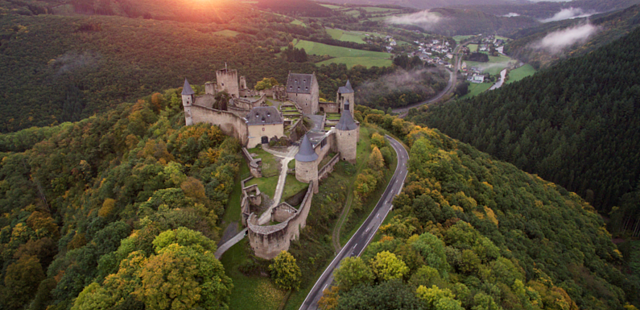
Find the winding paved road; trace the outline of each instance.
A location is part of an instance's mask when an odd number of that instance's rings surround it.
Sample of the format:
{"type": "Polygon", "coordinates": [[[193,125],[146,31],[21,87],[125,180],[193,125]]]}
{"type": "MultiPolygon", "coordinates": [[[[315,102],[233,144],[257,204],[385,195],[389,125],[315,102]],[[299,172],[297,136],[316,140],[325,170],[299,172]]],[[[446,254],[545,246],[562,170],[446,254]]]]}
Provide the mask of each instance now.
{"type": "Polygon", "coordinates": [[[462,46],[460,45],[454,50],[454,54],[456,58],[456,64],[453,71],[447,69],[450,76],[449,81],[445,89],[433,98],[422,102],[410,105],[405,107],[394,109],[391,111],[398,114],[401,119],[407,116],[410,109],[420,107],[418,106],[426,105],[438,102],[444,97],[454,91],[457,80],[457,73],[461,66],[462,58],[459,53],[459,48],[462,46]]]}
{"type": "Polygon", "coordinates": [[[397,168],[386,189],[372,212],[358,230],[341,250],[320,277],[311,290],[300,308],[301,310],[312,309],[318,309],[318,302],[323,294],[323,290],[329,287],[333,280],[333,272],[338,266],[342,259],[351,256],[360,256],[364,250],[376,233],[381,223],[385,219],[392,207],[392,201],[395,196],[400,193],[407,175],[407,163],[409,156],[404,147],[397,141],[389,136],[385,136],[396,152],[398,161],[397,168]]]}

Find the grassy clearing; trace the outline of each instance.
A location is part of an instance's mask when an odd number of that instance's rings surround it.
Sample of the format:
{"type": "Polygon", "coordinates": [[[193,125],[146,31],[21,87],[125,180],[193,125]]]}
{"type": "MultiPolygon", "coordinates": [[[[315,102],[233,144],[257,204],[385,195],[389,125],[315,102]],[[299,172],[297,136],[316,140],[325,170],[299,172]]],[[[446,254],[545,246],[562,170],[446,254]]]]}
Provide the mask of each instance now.
{"type": "Polygon", "coordinates": [[[471,83],[469,86],[469,92],[464,96],[459,99],[465,99],[473,97],[489,89],[493,84],[494,83],[479,83],[481,84],[475,83],[471,83]]]}
{"type": "Polygon", "coordinates": [[[267,152],[261,148],[258,147],[247,150],[252,154],[256,154],[258,158],[262,158],[262,173],[263,177],[268,177],[275,176],[279,175],[280,171],[279,166],[279,160],[272,154],[267,152]]]}
{"type": "Polygon", "coordinates": [[[508,84],[519,81],[523,79],[536,73],[536,71],[531,65],[527,64],[521,67],[510,71],[508,75],[509,79],[505,83],[508,84]]]}
{"type": "Polygon", "coordinates": [[[299,20],[295,19],[297,20],[293,20],[291,23],[291,24],[296,25],[302,26],[303,27],[307,27],[307,26],[303,21],[299,20]]]}
{"type": "Polygon", "coordinates": [[[350,67],[357,65],[362,65],[366,67],[379,66],[390,66],[392,62],[388,53],[368,51],[335,46],[328,45],[320,43],[303,40],[296,42],[295,47],[300,48],[304,48],[308,54],[323,55],[327,55],[335,58],[318,63],[318,65],[334,63],[343,63],[350,67]]]}
{"type": "Polygon", "coordinates": [[[343,7],[335,5],[323,4],[319,4],[322,6],[333,10],[337,9],[341,9],[343,7]]]}
{"type": "Polygon", "coordinates": [[[234,187],[232,192],[229,198],[225,212],[222,218],[225,227],[221,227],[221,231],[225,230],[227,225],[233,222],[241,222],[241,194],[242,196],[241,180],[245,178],[250,174],[249,169],[245,161],[243,160],[240,165],[240,170],[234,181],[234,187]]]}
{"type": "Polygon", "coordinates": [[[469,47],[471,53],[472,52],[477,52],[479,48],[478,44],[468,44],[467,47],[469,47]]]}
{"type": "Polygon", "coordinates": [[[359,17],[360,13],[358,10],[351,10],[344,12],[345,14],[350,15],[355,17],[359,17]]]}
{"type": "Polygon", "coordinates": [[[332,38],[339,41],[345,31],[338,29],[327,28],[326,31],[332,38]]]}
{"type": "Polygon", "coordinates": [[[327,113],[327,118],[325,119],[330,120],[339,120],[341,116],[339,113],[327,113]]]}
{"type": "Polygon", "coordinates": [[[246,186],[257,184],[260,191],[272,198],[274,197],[275,191],[278,181],[279,176],[275,175],[277,176],[258,178],[254,178],[248,182],[247,181],[246,186]]]}
{"type": "Polygon", "coordinates": [[[337,153],[331,152],[327,154],[319,164],[318,167],[318,169],[320,169],[330,161],[336,154],[337,153]]]}
{"type": "Polygon", "coordinates": [[[363,9],[368,12],[383,12],[396,13],[400,11],[396,9],[376,7],[360,7],[360,9],[363,9]]]}
{"type": "Polygon", "coordinates": [[[484,73],[488,73],[492,75],[496,75],[500,73],[503,69],[508,67],[509,63],[510,62],[516,61],[507,56],[500,55],[496,57],[492,56],[489,56],[489,62],[479,62],[467,61],[467,68],[473,67],[477,67],[481,69],[484,73]]]}
{"type": "Polygon", "coordinates": [[[244,238],[222,255],[220,260],[224,265],[226,274],[232,278],[234,287],[231,293],[231,300],[230,309],[238,310],[269,309],[277,309],[286,295],[286,292],[277,288],[268,277],[252,276],[247,276],[243,274],[238,270],[238,266],[247,260],[248,238],[244,238]]]}
{"type": "Polygon", "coordinates": [[[218,35],[219,35],[227,37],[234,37],[241,33],[231,30],[223,30],[221,31],[214,32],[211,34],[218,35]]]}
{"type": "Polygon", "coordinates": [[[347,65],[347,67],[351,68],[357,65],[361,65],[368,68],[373,67],[387,67],[392,65],[392,61],[388,59],[382,59],[374,57],[339,57],[316,63],[319,65],[329,65],[333,63],[341,64],[342,63],[347,65]]]}
{"type": "Polygon", "coordinates": [[[285,184],[283,192],[281,201],[283,201],[292,196],[296,194],[304,189],[308,188],[309,184],[301,182],[296,179],[295,175],[288,174],[286,177],[285,184]]]}
{"type": "Polygon", "coordinates": [[[458,44],[462,41],[467,39],[471,37],[473,37],[473,35],[462,35],[458,36],[454,36],[453,38],[456,42],[458,44]]]}

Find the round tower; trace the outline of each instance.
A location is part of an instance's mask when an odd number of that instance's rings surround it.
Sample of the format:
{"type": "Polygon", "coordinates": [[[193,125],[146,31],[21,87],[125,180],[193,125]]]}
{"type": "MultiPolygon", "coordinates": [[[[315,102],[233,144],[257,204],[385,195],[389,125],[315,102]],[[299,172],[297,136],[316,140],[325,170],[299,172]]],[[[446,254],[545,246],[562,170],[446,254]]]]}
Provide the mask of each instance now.
{"type": "Polygon", "coordinates": [[[349,80],[348,80],[345,86],[339,88],[337,94],[336,102],[338,103],[339,107],[339,112],[341,113],[346,110],[350,112],[352,118],[354,117],[355,105],[355,94],[349,80]]]}
{"type": "Polygon", "coordinates": [[[316,188],[317,188],[318,176],[318,165],[317,161],[318,157],[307,135],[305,135],[302,140],[299,150],[295,157],[295,165],[296,179],[301,182],[307,183],[313,180],[316,188]]]}
{"type": "Polygon", "coordinates": [[[195,98],[195,92],[194,92],[186,78],[185,79],[185,80],[182,93],[182,101],[184,109],[185,117],[185,122],[187,126],[193,125],[192,115],[191,112],[191,108],[194,102],[195,98]]]}
{"type": "Polygon", "coordinates": [[[343,110],[339,121],[335,128],[336,142],[338,151],[340,154],[341,159],[349,162],[355,165],[357,154],[357,143],[359,139],[359,125],[354,120],[350,111],[348,110],[343,110]]]}

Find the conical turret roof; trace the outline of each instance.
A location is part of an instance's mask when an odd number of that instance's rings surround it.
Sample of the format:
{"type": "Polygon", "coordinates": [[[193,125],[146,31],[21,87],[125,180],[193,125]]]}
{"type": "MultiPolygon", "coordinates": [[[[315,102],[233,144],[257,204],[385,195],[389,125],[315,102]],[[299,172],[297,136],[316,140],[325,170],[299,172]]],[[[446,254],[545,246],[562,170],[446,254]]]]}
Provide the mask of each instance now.
{"type": "MultiPolygon", "coordinates": [[[[357,129],[358,125],[355,122],[349,110],[343,110],[342,114],[338,123],[335,127],[336,129],[346,131],[357,129]]],[[[345,103],[349,104],[348,99],[345,103]]]]}
{"type": "Polygon", "coordinates": [[[195,94],[195,93],[189,83],[187,79],[185,77],[185,80],[183,88],[182,95],[191,95],[195,94]]]}
{"type": "Polygon", "coordinates": [[[351,85],[349,80],[348,80],[345,86],[339,87],[339,93],[345,94],[348,93],[354,93],[354,91],[351,85]]]}
{"type": "Polygon", "coordinates": [[[295,160],[302,162],[312,162],[318,159],[318,156],[313,148],[313,147],[307,135],[305,134],[300,145],[299,151],[298,152],[295,157],[295,160]]]}

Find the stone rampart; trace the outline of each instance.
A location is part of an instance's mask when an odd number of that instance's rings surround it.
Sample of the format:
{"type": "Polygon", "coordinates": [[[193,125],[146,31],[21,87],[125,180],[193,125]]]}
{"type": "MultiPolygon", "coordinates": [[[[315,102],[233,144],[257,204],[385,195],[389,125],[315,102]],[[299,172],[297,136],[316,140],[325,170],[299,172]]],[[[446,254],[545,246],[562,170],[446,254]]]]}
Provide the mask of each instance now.
{"type": "Polygon", "coordinates": [[[298,210],[286,203],[282,203],[272,210],[271,220],[281,222],[274,225],[262,226],[257,224],[257,217],[253,212],[247,220],[248,232],[250,244],[256,256],[266,259],[274,259],[282,250],[288,250],[291,242],[299,237],[300,230],[306,226],[306,221],[310,209],[316,183],[310,182],[305,196],[298,210]]]}
{"type": "Polygon", "coordinates": [[[249,168],[252,175],[257,178],[261,178],[262,177],[261,166],[262,161],[260,158],[256,159],[254,159],[245,147],[242,147],[242,152],[243,156],[247,162],[249,168]]]}
{"type": "Polygon", "coordinates": [[[201,123],[206,123],[219,126],[219,127],[224,134],[237,138],[241,143],[242,145],[246,145],[248,141],[248,128],[245,120],[230,112],[224,111],[193,105],[191,108],[192,119],[194,124],[201,123]]]}
{"type": "Polygon", "coordinates": [[[318,177],[319,179],[323,179],[327,177],[333,170],[333,168],[338,161],[340,160],[340,153],[338,153],[326,164],[320,169],[318,173],[318,177]]]}

